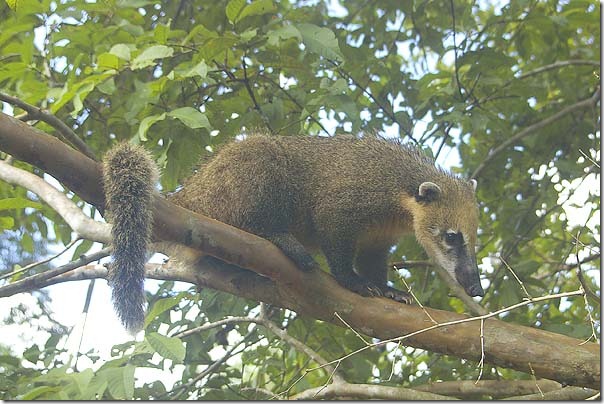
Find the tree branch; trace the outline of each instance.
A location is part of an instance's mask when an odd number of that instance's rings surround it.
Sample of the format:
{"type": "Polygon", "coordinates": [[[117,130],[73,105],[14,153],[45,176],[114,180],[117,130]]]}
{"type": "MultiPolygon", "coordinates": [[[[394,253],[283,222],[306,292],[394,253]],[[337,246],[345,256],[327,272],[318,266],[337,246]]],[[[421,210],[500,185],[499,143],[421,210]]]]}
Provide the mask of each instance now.
{"type": "Polygon", "coordinates": [[[353,384],[342,382],[344,383],[333,383],[329,385],[316,388],[309,389],[295,395],[291,398],[297,400],[308,400],[331,399],[341,398],[352,399],[370,399],[393,400],[456,400],[456,398],[400,387],[394,387],[366,384],[353,384]]]}
{"type": "Polygon", "coordinates": [[[600,66],[600,62],[593,60],[588,60],[573,59],[569,60],[563,61],[558,61],[554,63],[540,67],[519,75],[514,80],[519,80],[551,70],[563,67],[574,65],[583,65],[600,66]]]}
{"type": "Polygon", "coordinates": [[[100,259],[109,255],[109,250],[108,248],[86,256],[82,256],[77,260],[62,266],[34,275],[28,277],[22,280],[11,283],[0,287],[0,297],[5,297],[39,288],[50,284],[49,280],[65,273],[81,267],[89,263],[100,259]]]}
{"type": "Polygon", "coordinates": [[[0,160],[0,179],[8,183],[20,186],[36,194],[58,213],[79,237],[90,240],[106,243],[110,243],[110,227],[106,224],[98,222],[85,215],[67,196],[53,187],[41,178],[27,171],[12,166],[5,162],[0,160]]]}
{"type": "Polygon", "coordinates": [[[477,178],[492,159],[508,147],[526,136],[538,133],[538,130],[560,119],[566,115],[575,111],[594,106],[596,105],[600,98],[600,87],[591,97],[566,107],[553,115],[527,127],[503,142],[497,147],[490,152],[483,162],[481,162],[472,175],[471,178],[477,178]]]}
{"type": "Polygon", "coordinates": [[[435,382],[414,387],[415,390],[437,394],[471,399],[480,396],[489,396],[494,399],[512,396],[520,396],[539,393],[539,389],[545,393],[551,391],[561,389],[560,383],[550,380],[542,379],[537,381],[529,380],[481,380],[477,382],[471,380],[435,382]]]}
{"type": "Polygon", "coordinates": [[[519,395],[505,398],[504,400],[532,400],[555,401],[585,400],[595,395],[599,391],[588,388],[571,386],[541,394],[537,393],[528,395],[519,395]]]}
{"type": "Polygon", "coordinates": [[[31,105],[19,99],[0,92],[0,100],[12,105],[19,107],[28,113],[28,118],[32,120],[41,120],[57,130],[62,137],[91,159],[96,160],[96,157],[94,153],[85,142],[80,139],[74,131],[69,128],[66,124],[55,116],[41,109],[31,105]]]}

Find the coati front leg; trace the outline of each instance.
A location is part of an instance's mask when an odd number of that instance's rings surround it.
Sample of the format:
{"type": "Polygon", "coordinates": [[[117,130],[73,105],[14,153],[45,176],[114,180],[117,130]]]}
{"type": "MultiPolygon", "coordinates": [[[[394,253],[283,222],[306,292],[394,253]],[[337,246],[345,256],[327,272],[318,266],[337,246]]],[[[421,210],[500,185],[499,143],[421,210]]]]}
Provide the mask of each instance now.
{"type": "Polygon", "coordinates": [[[413,300],[411,294],[388,286],[387,281],[388,263],[387,265],[388,251],[388,246],[382,247],[360,248],[357,252],[355,267],[361,277],[371,281],[383,288],[383,296],[405,304],[411,304],[413,300]]]}
{"type": "MultiPolygon", "coordinates": [[[[356,241],[345,237],[341,237],[336,239],[326,239],[322,241],[322,249],[332,272],[339,284],[354,292],[367,297],[374,296],[372,297],[380,296],[390,298],[396,301],[407,303],[411,302],[410,296],[406,293],[387,286],[385,280],[368,278],[360,276],[353,271],[353,263],[356,241]]],[[[382,267],[386,268],[385,259],[382,267]]]]}
{"type": "Polygon", "coordinates": [[[295,263],[297,267],[304,271],[308,271],[318,266],[317,262],[314,259],[307,251],[303,245],[290,233],[285,232],[268,235],[263,235],[264,238],[270,241],[278,247],[295,263]]]}

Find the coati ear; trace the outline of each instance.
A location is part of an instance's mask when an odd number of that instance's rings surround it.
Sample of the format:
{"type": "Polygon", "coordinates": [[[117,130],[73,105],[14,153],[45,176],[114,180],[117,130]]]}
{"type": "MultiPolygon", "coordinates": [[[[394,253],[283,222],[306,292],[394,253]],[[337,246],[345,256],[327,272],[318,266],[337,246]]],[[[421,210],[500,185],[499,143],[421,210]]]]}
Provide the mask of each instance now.
{"type": "Polygon", "coordinates": [[[437,184],[430,182],[425,182],[419,185],[418,194],[416,197],[417,200],[423,202],[432,202],[436,200],[440,197],[441,189],[437,184]]]}
{"type": "Polygon", "coordinates": [[[477,187],[477,180],[475,179],[470,179],[470,182],[472,186],[474,191],[476,191],[477,187]]]}

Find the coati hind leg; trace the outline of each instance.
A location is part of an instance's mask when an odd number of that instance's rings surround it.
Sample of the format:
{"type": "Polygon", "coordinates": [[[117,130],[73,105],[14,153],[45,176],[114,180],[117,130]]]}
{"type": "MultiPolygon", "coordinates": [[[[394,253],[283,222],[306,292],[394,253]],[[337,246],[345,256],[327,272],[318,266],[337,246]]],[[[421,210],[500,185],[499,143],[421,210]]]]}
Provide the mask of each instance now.
{"type": "Polygon", "coordinates": [[[318,266],[317,262],[314,259],[307,251],[305,248],[291,233],[284,232],[282,233],[277,233],[269,235],[263,235],[261,236],[270,241],[282,250],[301,270],[308,271],[318,266]]]}
{"type": "MultiPolygon", "coordinates": [[[[353,271],[353,262],[355,241],[342,237],[335,240],[323,240],[322,245],[322,249],[330,267],[330,269],[339,284],[354,292],[367,297],[375,297],[380,296],[390,298],[397,301],[409,304],[411,301],[410,296],[404,292],[397,290],[386,285],[385,281],[378,283],[373,279],[360,276],[353,271]]],[[[385,269],[385,257],[383,266],[385,269]]]]}
{"type": "Polygon", "coordinates": [[[387,265],[388,251],[388,246],[380,248],[360,249],[357,253],[355,265],[356,270],[362,278],[369,280],[382,287],[383,296],[405,304],[412,304],[412,296],[408,293],[388,286],[387,281],[388,263],[387,265]]]}

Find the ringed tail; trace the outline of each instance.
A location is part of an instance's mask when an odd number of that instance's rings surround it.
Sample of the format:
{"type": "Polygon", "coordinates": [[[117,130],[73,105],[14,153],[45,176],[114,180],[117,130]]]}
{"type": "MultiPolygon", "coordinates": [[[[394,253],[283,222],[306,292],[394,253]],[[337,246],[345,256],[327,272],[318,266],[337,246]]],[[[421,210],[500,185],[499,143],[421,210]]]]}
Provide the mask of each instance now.
{"type": "Polygon", "coordinates": [[[119,319],[128,331],[134,333],[142,328],[145,314],[144,269],[147,259],[147,249],[151,239],[153,222],[152,205],[154,189],[158,177],[156,165],[150,155],[143,147],[124,142],[109,150],[104,159],[103,166],[104,187],[106,199],[106,208],[109,212],[112,224],[111,232],[113,249],[113,259],[109,266],[108,282],[112,289],[112,300],[119,319]]]}

